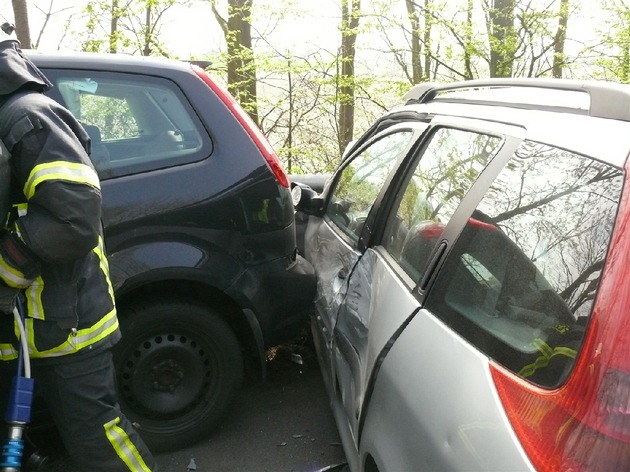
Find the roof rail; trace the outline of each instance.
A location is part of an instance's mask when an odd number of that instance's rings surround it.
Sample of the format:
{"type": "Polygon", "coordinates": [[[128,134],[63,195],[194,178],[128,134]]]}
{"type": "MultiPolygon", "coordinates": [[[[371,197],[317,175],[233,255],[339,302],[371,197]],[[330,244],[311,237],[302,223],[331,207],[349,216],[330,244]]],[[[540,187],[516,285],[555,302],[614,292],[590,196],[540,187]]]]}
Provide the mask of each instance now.
{"type": "MultiPolygon", "coordinates": [[[[403,97],[406,102],[425,103],[435,100],[440,93],[459,90],[484,89],[488,90],[502,88],[533,88],[565,91],[580,92],[588,94],[590,98],[590,104],[587,111],[589,116],[626,121],[630,121],[630,86],[610,82],[584,81],[561,79],[515,78],[494,78],[492,79],[481,79],[448,83],[434,83],[430,82],[418,84],[411,88],[403,97]]],[[[484,95],[483,103],[494,103],[495,101],[484,95]]],[[[505,99],[496,101],[496,103],[509,104],[505,99]]],[[[576,109],[576,114],[581,112],[576,109]]]]}

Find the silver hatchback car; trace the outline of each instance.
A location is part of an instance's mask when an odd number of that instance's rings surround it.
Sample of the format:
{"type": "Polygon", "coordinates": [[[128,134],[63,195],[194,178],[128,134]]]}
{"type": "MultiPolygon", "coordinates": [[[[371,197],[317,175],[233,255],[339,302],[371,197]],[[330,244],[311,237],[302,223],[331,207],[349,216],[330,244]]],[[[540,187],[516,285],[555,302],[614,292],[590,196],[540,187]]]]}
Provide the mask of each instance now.
{"type": "Polygon", "coordinates": [[[599,83],[533,79],[493,79],[444,85],[422,84],[407,92],[406,103],[384,115],[348,150],[342,163],[319,194],[300,182],[292,184],[296,210],[310,216],[305,235],[305,254],[317,272],[318,292],[312,326],[321,367],[351,471],[545,471],[630,470],[630,194],[628,189],[630,142],[630,87],[599,83]]]}

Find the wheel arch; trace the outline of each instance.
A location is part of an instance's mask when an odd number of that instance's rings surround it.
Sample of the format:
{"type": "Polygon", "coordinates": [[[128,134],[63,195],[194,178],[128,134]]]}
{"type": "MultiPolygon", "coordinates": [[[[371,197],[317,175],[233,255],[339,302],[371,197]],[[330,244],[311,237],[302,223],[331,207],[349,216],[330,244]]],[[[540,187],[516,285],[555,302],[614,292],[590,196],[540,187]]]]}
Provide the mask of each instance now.
{"type": "Polygon", "coordinates": [[[218,288],[205,282],[192,278],[179,277],[175,278],[171,277],[157,278],[153,277],[149,280],[139,281],[123,285],[115,293],[118,313],[121,318],[125,316],[127,306],[138,304],[147,299],[160,298],[184,299],[214,308],[223,321],[230,327],[237,338],[250,367],[254,369],[263,379],[265,375],[265,364],[266,360],[262,330],[254,313],[248,309],[243,309],[231,298],[218,288]]]}

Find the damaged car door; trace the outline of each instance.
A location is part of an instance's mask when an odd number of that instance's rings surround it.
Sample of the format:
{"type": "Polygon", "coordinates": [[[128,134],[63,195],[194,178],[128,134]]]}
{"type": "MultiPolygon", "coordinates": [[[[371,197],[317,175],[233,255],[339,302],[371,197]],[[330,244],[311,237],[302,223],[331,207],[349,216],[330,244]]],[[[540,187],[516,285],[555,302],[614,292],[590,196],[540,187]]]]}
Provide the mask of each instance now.
{"type": "MultiPolygon", "coordinates": [[[[373,140],[353,157],[334,175],[332,184],[326,195],[327,202],[321,218],[312,218],[307,229],[305,238],[306,244],[305,250],[307,257],[316,268],[318,287],[317,297],[315,302],[317,314],[318,332],[325,347],[324,352],[330,353],[333,342],[332,335],[336,322],[341,302],[344,298],[348,287],[348,279],[364,249],[366,236],[369,232],[367,222],[379,196],[389,180],[392,169],[409,151],[415,132],[408,127],[402,128],[394,127],[373,140]]],[[[330,369],[330,358],[323,361],[330,369]]]]}
{"type": "Polygon", "coordinates": [[[363,407],[370,384],[375,379],[380,361],[420,307],[423,283],[444,253],[447,244],[445,230],[463,199],[487,164],[500,148],[503,141],[500,137],[444,126],[432,127],[423,144],[415,146],[405,162],[400,167],[393,184],[387,189],[372,228],[373,240],[356,264],[350,275],[345,296],[339,307],[333,330],[333,343],[332,360],[336,383],[339,387],[338,398],[344,410],[348,430],[357,445],[363,407]]]}

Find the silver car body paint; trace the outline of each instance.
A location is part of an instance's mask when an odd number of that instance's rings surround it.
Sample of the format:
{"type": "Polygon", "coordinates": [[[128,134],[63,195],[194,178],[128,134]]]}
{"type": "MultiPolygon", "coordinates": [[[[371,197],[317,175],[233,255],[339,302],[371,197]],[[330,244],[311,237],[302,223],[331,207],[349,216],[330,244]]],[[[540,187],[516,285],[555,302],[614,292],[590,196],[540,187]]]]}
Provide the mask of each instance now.
{"type": "Polygon", "coordinates": [[[352,274],[346,300],[342,307],[334,331],[336,346],[334,362],[335,375],[343,392],[354,392],[352,396],[342,395],[346,415],[354,435],[358,437],[358,422],[369,380],[379,360],[380,355],[398,330],[417,308],[417,302],[407,289],[402,288],[399,280],[387,273],[389,269],[382,264],[376,264],[377,258],[375,251],[370,248],[360,260],[352,274]],[[351,344],[346,349],[343,343],[351,344]]]}
{"type": "Polygon", "coordinates": [[[451,471],[455,470],[478,471],[528,471],[533,469],[507,421],[489,373],[487,357],[481,354],[427,311],[423,310],[417,313],[395,343],[383,362],[376,380],[364,426],[360,445],[362,458],[370,453],[381,471],[451,471]]]}
{"type": "MultiPolygon", "coordinates": [[[[433,471],[533,471],[533,467],[508,421],[491,376],[488,357],[420,305],[423,298],[414,293],[415,285],[381,247],[369,248],[361,255],[325,217],[312,216],[305,237],[306,258],[313,263],[318,279],[318,292],[312,328],[324,379],[331,398],[331,404],[351,471],[373,470],[398,472],[433,471]]],[[[429,103],[405,108],[433,116],[432,126],[461,127],[485,132],[490,121],[493,132],[506,136],[505,146],[484,172],[486,178],[494,178],[524,138],[582,152],[605,162],[622,165],[627,158],[626,124],[611,120],[563,114],[561,123],[551,122],[548,112],[532,110],[523,113],[517,126],[502,124],[510,121],[511,111],[502,107],[484,107],[485,122],[464,117],[474,115],[477,106],[440,103],[429,103]],[[587,118],[591,132],[579,134],[566,131],[583,127],[587,118]],[[602,133],[610,138],[605,145],[591,137],[602,133]],[[558,133],[559,125],[566,132],[558,133]]],[[[450,240],[462,229],[451,225],[444,231],[444,238],[450,240]]],[[[352,152],[357,154],[382,134],[377,134],[352,152]]],[[[457,209],[469,214],[477,203],[468,198],[467,203],[473,207],[457,209]]]]}
{"type": "MultiPolygon", "coordinates": [[[[394,271],[373,248],[368,249],[361,255],[339,236],[326,219],[312,217],[305,233],[305,246],[306,256],[316,270],[318,288],[315,302],[316,316],[313,322],[314,337],[325,382],[331,397],[331,404],[351,471],[364,470],[358,452],[364,437],[371,437],[367,421],[365,431],[362,427],[362,415],[367,415],[367,420],[382,410],[381,404],[368,397],[372,391],[371,383],[381,375],[380,364],[387,357],[392,344],[396,346],[398,337],[419,309],[419,303],[413,293],[414,284],[406,274],[394,271]]],[[[385,425],[377,423],[372,435],[380,437],[381,442],[368,451],[378,463],[383,462],[385,455],[392,454],[399,458],[379,470],[405,471],[419,463],[427,463],[428,470],[434,470],[441,461],[425,456],[422,449],[414,445],[417,432],[413,433],[413,423],[407,423],[407,441],[403,447],[413,449],[411,458],[396,451],[402,445],[395,435],[383,434],[385,425]]],[[[392,406],[409,421],[413,418],[420,424],[422,408],[420,399],[411,399],[409,411],[401,405],[382,405],[388,408],[392,406]]],[[[395,366],[394,370],[421,383],[426,372],[395,366]]],[[[485,362],[485,393],[489,396],[491,383],[487,371],[487,359],[475,352],[477,359],[485,362]]],[[[424,358],[425,368],[429,369],[432,355],[429,350],[424,358]]],[[[501,409],[500,402],[493,396],[490,409],[501,409]]],[[[511,438],[509,426],[504,423],[503,430],[511,438]]],[[[442,457],[441,462],[449,470],[447,457],[442,457]]],[[[518,449],[518,443],[512,439],[512,449],[518,449]]],[[[511,153],[515,144],[511,143],[507,151],[511,153]]],[[[440,120],[443,125],[449,123],[449,119],[440,120]]],[[[457,366],[457,359],[451,359],[452,365],[457,366]]],[[[389,419],[393,418],[391,410],[387,410],[389,419]]],[[[429,381],[424,385],[435,385],[435,381],[429,381]]],[[[400,392],[400,401],[404,400],[404,393],[400,392]]],[[[422,362],[419,356],[416,363],[422,362]]]]}
{"type": "Polygon", "coordinates": [[[311,218],[305,234],[306,247],[305,251],[319,267],[317,275],[317,292],[315,303],[318,312],[321,316],[322,332],[326,339],[326,343],[329,348],[332,338],[332,331],[336,321],[340,305],[345,297],[348,276],[360,256],[344,242],[337,237],[323,220],[311,218]]]}
{"type": "Polygon", "coordinates": [[[364,338],[358,372],[352,362],[347,362],[336,345],[330,370],[324,372],[330,386],[338,382],[340,387],[332,401],[340,431],[353,440],[356,450],[347,450],[352,471],[363,470],[362,464],[370,454],[381,471],[438,470],[483,470],[524,471],[532,469],[506,418],[489,374],[487,359],[425,310],[418,311],[418,302],[410,293],[409,288],[376,251],[369,249],[353,271],[347,297],[353,297],[363,313],[369,313],[369,333],[366,323],[354,322],[355,333],[351,333],[350,322],[344,322],[349,312],[339,318],[337,329],[357,339],[364,338]],[[410,317],[411,320],[388,350],[388,341],[396,336],[396,332],[410,317]],[[376,366],[378,372],[373,390],[368,390],[369,378],[376,366]],[[369,280],[373,297],[356,289],[369,280]],[[359,417],[364,408],[367,414],[359,432],[359,417]]]}

